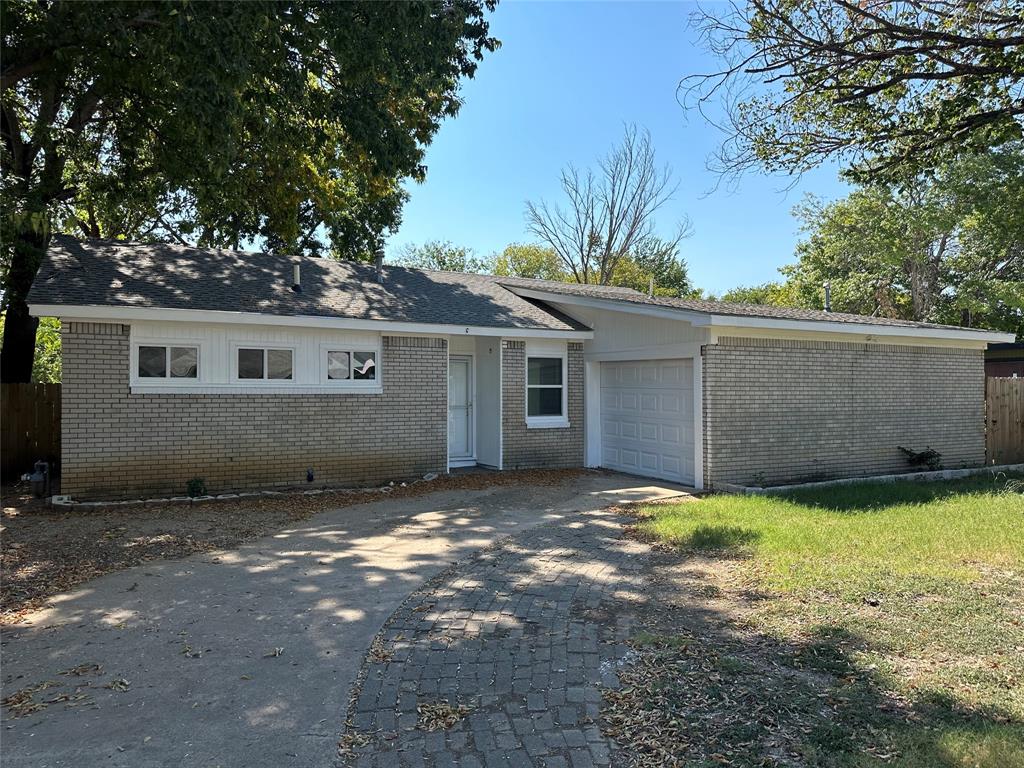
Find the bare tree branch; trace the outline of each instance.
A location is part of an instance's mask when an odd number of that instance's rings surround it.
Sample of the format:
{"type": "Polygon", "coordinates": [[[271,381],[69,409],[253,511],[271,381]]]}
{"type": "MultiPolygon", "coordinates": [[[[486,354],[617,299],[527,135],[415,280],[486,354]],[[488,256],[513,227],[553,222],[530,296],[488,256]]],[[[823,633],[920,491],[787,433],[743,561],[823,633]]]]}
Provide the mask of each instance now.
{"type": "Polygon", "coordinates": [[[726,138],[710,165],[726,177],[754,168],[797,175],[830,159],[852,166],[851,175],[860,180],[891,180],[896,173],[918,173],[957,153],[979,150],[1024,136],[1024,7],[1019,0],[989,0],[975,4],[942,0],[896,0],[892,2],[863,2],[859,0],[751,0],[698,11],[691,17],[704,46],[724,62],[719,71],[685,77],[679,85],[679,103],[696,110],[725,132],[726,138]]]}
{"type": "MultiPolygon", "coordinates": [[[[545,202],[527,202],[526,214],[528,230],[551,248],[574,279],[581,283],[610,284],[621,260],[633,253],[642,242],[653,236],[654,216],[673,196],[677,188],[670,168],[657,166],[649,132],[628,125],[623,141],[598,162],[598,171],[582,173],[572,166],[562,169],[561,185],[567,199],[568,211],[545,202]]],[[[685,235],[687,224],[680,227],[675,244],[685,235]]]]}

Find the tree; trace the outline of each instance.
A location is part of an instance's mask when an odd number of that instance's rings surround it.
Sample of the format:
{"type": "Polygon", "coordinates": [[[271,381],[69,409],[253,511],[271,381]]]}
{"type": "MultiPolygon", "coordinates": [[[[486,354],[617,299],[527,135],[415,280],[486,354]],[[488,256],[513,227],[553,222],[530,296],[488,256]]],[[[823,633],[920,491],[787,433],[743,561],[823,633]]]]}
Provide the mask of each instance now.
{"type": "MultiPolygon", "coordinates": [[[[770,281],[759,285],[734,288],[726,292],[719,297],[709,297],[723,302],[773,306],[802,306],[800,297],[793,289],[791,284],[770,281]]],[[[819,306],[811,308],[822,308],[819,306]]]]}
{"type": "Polygon", "coordinates": [[[720,10],[696,13],[695,20],[709,49],[724,61],[721,71],[685,78],[679,86],[685,103],[702,109],[724,97],[727,112],[721,124],[728,136],[715,161],[716,169],[732,174],[752,167],[797,174],[831,159],[850,166],[851,177],[862,182],[890,182],[932,169],[962,153],[976,153],[1021,137],[1024,126],[1024,9],[1019,0],[956,2],[945,0],[900,0],[896,2],[859,2],[855,0],[751,0],[720,10]]]}
{"type": "MultiPolygon", "coordinates": [[[[598,170],[581,171],[570,165],[561,172],[561,186],[568,200],[568,210],[542,202],[527,202],[527,229],[554,251],[572,280],[579,283],[610,284],[620,260],[654,235],[654,216],[672,196],[676,189],[671,170],[657,165],[650,134],[631,126],[626,129],[623,141],[598,162],[598,170]]],[[[688,222],[683,221],[671,243],[678,244],[688,232],[688,222]]]]}
{"type": "Polygon", "coordinates": [[[562,267],[562,263],[554,249],[534,244],[514,244],[506,247],[495,259],[494,274],[501,276],[510,276],[566,282],[570,279],[562,267]]]}
{"type": "MultiPolygon", "coordinates": [[[[60,322],[58,318],[52,317],[39,318],[39,324],[35,339],[35,350],[31,380],[35,383],[60,383],[62,367],[60,328],[60,322]]],[[[5,313],[0,313],[0,336],[2,336],[5,320],[5,313]]]]}
{"type": "Polygon", "coordinates": [[[409,244],[400,249],[395,262],[400,265],[422,269],[468,273],[491,273],[493,265],[489,261],[476,257],[471,249],[454,245],[448,241],[430,241],[420,246],[409,244]]]}
{"type": "Polygon", "coordinates": [[[797,262],[779,269],[786,281],[734,289],[720,297],[725,301],[820,309],[824,306],[824,283],[830,283],[833,311],[1008,330],[1024,336],[1024,185],[1024,144],[1016,141],[986,155],[961,158],[905,185],[873,185],[861,187],[843,199],[828,203],[810,197],[794,210],[804,234],[796,249],[797,262]]]}
{"type": "Polygon", "coordinates": [[[653,279],[654,294],[659,296],[682,297],[694,295],[695,290],[689,279],[686,262],[680,257],[678,240],[668,241],[652,236],[641,241],[630,254],[621,259],[611,280],[612,285],[629,287],[645,293],[649,290],[653,279]]]}
{"type": "Polygon", "coordinates": [[[91,236],[186,242],[207,246],[232,246],[257,238],[270,249],[348,255],[373,249],[383,232],[396,227],[404,197],[401,178],[424,178],[423,152],[443,117],[457,113],[459,79],[471,76],[484,53],[497,47],[484,16],[496,0],[441,0],[406,3],[324,3],[307,0],[185,3],[169,2],[86,4],[60,1],[8,0],[2,4],[2,66],[0,70],[0,210],[0,269],[7,317],[1,361],[3,380],[24,381],[30,376],[36,321],[28,316],[25,297],[53,228],[91,236]]]}
{"type": "Polygon", "coordinates": [[[1016,144],[984,157],[969,158],[939,169],[933,178],[898,188],[875,186],[855,190],[848,198],[827,204],[811,199],[796,209],[806,236],[797,247],[798,263],[783,268],[798,305],[822,307],[823,282],[831,283],[833,310],[915,320],[988,327],[1024,332],[1024,188],[1024,148],[1016,144]]]}

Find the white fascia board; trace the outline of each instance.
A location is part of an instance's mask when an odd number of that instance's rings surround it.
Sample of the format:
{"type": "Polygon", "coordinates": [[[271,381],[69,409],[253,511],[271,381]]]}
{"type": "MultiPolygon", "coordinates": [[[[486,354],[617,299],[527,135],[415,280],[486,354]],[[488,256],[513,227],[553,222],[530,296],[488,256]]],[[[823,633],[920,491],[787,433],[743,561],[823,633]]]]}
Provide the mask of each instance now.
{"type": "Polygon", "coordinates": [[[633,303],[626,301],[577,296],[506,286],[510,290],[521,296],[550,302],[591,307],[601,309],[680,320],[695,326],[710,326],[720,335],[728,335],[728,330],[749,328],[772,329],[783,331],[801,331],[879,336],[894,336],[958,340],[990,343],[1015,341],[1015,334],[981,329],[958,328],[946,329],[911,326],[893,326],[880,324],[809,320],[714,314],[685,309],[633,303]]]}
{"type": "Polygon", "coordinates": [[[33,317],[54,316],[73,320],[124,322],[136,320],[205,323],[219,323],[377,331],[385,334],[406,333],[428,335],[506,336],[520,338],[545,338],[583,340],[593,338],[593,331],[567,331],[521,328],[507,328],[369,320],[319,316],[289,316],[242,312],[134,307],[115,307],[88,305],[58,305],[32,304],[29,308],[33,317]]]}
{"type": "Polygon", "coordinates": [[[710,315],[710,324],[719,336],[728,335],[731,329],[741,330],[747,328],[753,328],[786,331],[806,331],[810,332],[852,334],[875,337],[886,336],[958,340],[989,343],[1015,340],[1015,334],[981,329],[955,328],[950,329],[846,322],[802,320],[756,317],[742,317],[727,315],[710,315]]]}

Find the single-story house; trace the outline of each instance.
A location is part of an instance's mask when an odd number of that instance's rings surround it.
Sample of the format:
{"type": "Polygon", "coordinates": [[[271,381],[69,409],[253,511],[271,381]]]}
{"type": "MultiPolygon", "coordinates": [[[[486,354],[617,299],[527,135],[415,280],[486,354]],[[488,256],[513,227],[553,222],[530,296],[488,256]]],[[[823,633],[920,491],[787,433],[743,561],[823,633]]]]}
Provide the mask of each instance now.
{"type": "Polygon", "coordinates": [[[903,448],[938,450],[947,468],[983,465],[985,456],[984,355],[987,343],[1011,341],[1010,334],[846,314],[649,296],[629,289],[434,271],[293,256],[55,237],[28,298],[33,315],[60,317],[63,349],[62,492],[76,498],[148,493],[183,494],[190,479],[203,478],[209,492],[296,485],[359,485],[475,465],[504,469],[535,467],[603,467],[705,488],[723,483],[762,484],[907,471],[903,448]]]}

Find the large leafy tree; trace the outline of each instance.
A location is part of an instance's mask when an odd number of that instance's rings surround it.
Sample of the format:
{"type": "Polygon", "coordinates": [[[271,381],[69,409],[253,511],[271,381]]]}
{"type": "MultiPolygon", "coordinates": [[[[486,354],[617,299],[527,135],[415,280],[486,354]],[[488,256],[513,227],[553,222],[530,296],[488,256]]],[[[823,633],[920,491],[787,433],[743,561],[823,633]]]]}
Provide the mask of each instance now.
{"type": "Polygon", "coordinates": [[[797,294],[792,284],[772,281],[756,285],[739,287],[728,290],[719,297],[710,294],[707,299],[735,303],[775,306],[804,306],[805,302],[801,301],[801,297],[797,294]]]}
{"type": "Polygon", "coordinates": [[[459,79],[473,75],[478,59],[496,47],[484,15],[496,0],[441,0],[413,2],[322,3],[305,0],[230,2],[63,2],[59,0],[5,0],[2,4],[2,65],[0,69],[1,277],[6,318],[1,364],[4,380],[25,381],[30,376],[36,323],[27,313],[25,297],[52,229],[59,228],[94,236],[189,242],[211,246],[233,246],[256,239],[270,248],[348,254],[371,249],[384,231],[397,226],[404,197],[399,180],[424,177],[423,151],[444,117],[457,113],[459,79]]]}
{"type": "Polygon", "coordinates": [[[395,260],[399,265],[423,269],[467,273],[490,273],[493,269],[493,262],[477,257],[470,248],[455,245],[448,241],[429,241],[421,245],[407,244],[399,249],[395,260]]]}
{"type": "Polygon", "coordinates": [[[824,283],[830,283],[833,310],[914,320],[1005,329],[1024,336],[1024,184],[1024,148],[1015,143],[985,155],[962,159],[906,186],[863,186],[843,199],[828,203],[809,198],[794,211],[802,223],[803,238],[796,248],[797,262],[781,269],[787,279],[784,284],[773,283],[727,292],[725,300],[821,308],[824,301],[824,283]]]}
{"type": "Polygon", "coordinates": [[[725,103],[724,119],[713,109],[704,111],[726,130],[727,138],[716,160],[720,171],[737,172],[751,167],[797,174],[830,159],[848,167],[851,176],[860,181],[889,182],[932,169],[962,152],[978,152],[1021,137],[1024,126],[1024,9],[1020,0],[984,0],[980,2],[951,2],[947,0],[895,0],[891,2],[861,2],[857,0],[741,0],[699,11],[695,19],[710,49],[721,57],[724,66],[717,72],[685,78],[680,87],[687,102],[703,108],[725,103]]]}
{"type": "Polygon", "coordinates": [[[552,248],[536,244],[525,244],[513,243],[506,247],[495,258],[494,273],[500,276],[511,276],[567,282],[569,278],[558,255],[552,248]]]}
{"type": "Polygon", "coordinates": [[[610,284],[617,286],[629,287],[641,292],[648,292],[652,286],[656,296],[678,297],[694,296],[696,292],[690,280],[686,261],[680,256],[679,240],[665,240],[655,236],[644,239],[635,246],[633,250],[619,261],[610,284]]]}

